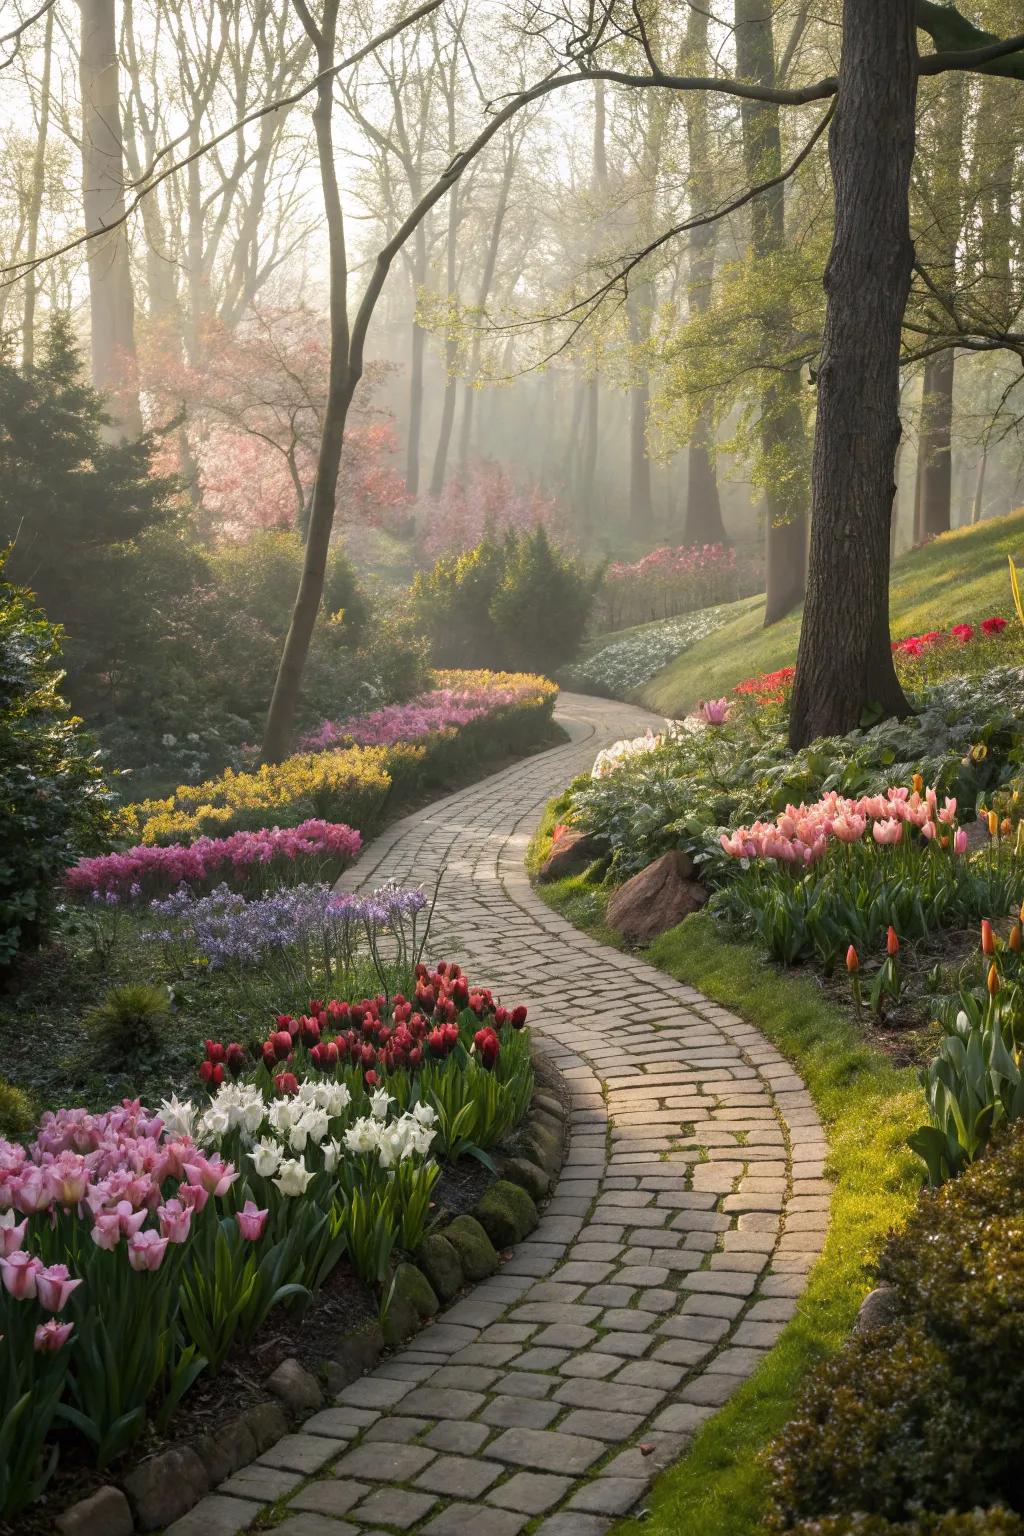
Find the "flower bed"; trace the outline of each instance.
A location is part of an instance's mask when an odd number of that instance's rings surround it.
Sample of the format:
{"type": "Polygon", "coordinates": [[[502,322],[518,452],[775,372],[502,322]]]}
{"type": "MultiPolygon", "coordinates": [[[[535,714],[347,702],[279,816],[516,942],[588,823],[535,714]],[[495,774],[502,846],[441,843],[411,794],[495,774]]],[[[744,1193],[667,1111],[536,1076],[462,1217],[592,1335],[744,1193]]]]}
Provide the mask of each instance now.
{"type": "Polygon", "coordinates": [[[418,957],[409,907],[391,891],[348,900],[347,922],[365,931],[382,981],[395,974],[381,943],[397,937],[410,995],[386,990],[369,999],[316,1001],[300,1016],[282,1014],[261,1046],[208,1041],[199,1074],[206,1093],[195,1100],[166,1099],[154,1113],[133,1100],[98,1116],[73,1108],[46,1114],[28,1145],[0,1140],[0,1351],[2,1355],[0,1514],[10,1517],[37,1497],[53,1467],[45,1448],[56,1425],[88,1442],[95,1465],[104,1467],[136,1441],[150,1421],[161,1431],[202,1371],[216,1371],[232,1349],[250,1338],[274,1308],[302,1309],[342,1259],[387,1300],[387,1282],[397,1253],[416,1254],[429,1228],[432,1193],[444,1160],[485,1153],[523,1117],[533,1090],[524,1008],[505,1010],[450,963],[428,970],[418,957]]]}
{"type": "Polygon", "coordinates": [[[670,547],[660,547],[633,563],[613,562],[605,572],[598,599],[603,629],[615,630],[732,601],[758,589],[759,578],[753,570],[743,570],[734,548],[720,544],[670,547]]]}
{"type": "Polygon", "coordinates": [[[333,881],[357,857],[362,845],[361,834],[348,826],[310,819],[293,828],[239,832],[224,838],[201,837],[189,846],[174,844],[166,846],[138,845],[123,852],[83,859],[68,871],[65,884],[77,898],[113,895],[122,900],[145,900],[186,885],[193,891],[208,889],[218,880],[235,890],[258,891],[283,882],[323,879],[333,881]]]}
{"type": "Polygon", "coordinates": [[[727,618],[726,610],[720,607],[704,609],[679,618],[633,630],[598,647],[560,672],[559,677],[565,687],[612,697],[623,697],[640,688],[670,662],[721,626],[727,618]]]}
{"type": "Polygon", "coordinates": [[[265,827],[296,828],[314,817],[358,827],[364,835],[379,825],[385,809],[407,802],[451,773],[536,746],[548,733],[557,690],[548,680],[526,674],[451,672],[437,674],[438,688],[407,705],[397,705],[337,723],[326,722],[305,749],[277,765],[265,765],[252,773],[227,773],[203,784],[180,786],[172,796],[127,807],[123,817],[126,833],[147,846],[195,843],[196,839],[265,827]]]}

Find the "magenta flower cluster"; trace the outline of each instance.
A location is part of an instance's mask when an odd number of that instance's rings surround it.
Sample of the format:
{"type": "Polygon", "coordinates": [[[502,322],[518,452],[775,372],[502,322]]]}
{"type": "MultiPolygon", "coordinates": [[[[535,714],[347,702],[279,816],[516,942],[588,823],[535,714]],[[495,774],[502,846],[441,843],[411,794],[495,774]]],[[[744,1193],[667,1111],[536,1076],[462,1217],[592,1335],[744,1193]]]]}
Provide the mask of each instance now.
{"type": "Polygon", "coordinates": [[[121,899],[144,899],[177,889],[183,884],[194,890],[223,882],[236,889],[261,882],[271,870],[279,874],[287,870],[295,876],[320,873],[324,866],[337,873],[357,856],[362,846],[361,834],[346,824],[310,819],[293,828],[276,828],[239,832],[224,838],[202,837],[188,847],[177,843],[166,847],[140,845],[123,852],[83,859],[67,873],[66,882],[70,891],[78,896],[113,895],[121,899]]]}
{"type": "Polygon", "coordinates": [[[318,732],[303,739],[299,747],[306,751],[324,750],[349,745],[390,747],[402,742],[412,742],[435,733],[464,726],[498,710],[515,704],[537,689],[528,687],[497,687],[479,686],[459,690],[444,688],[429,691],[404,704],[389,705],[371,713],[346,719],[339,722],[324,721],[318,732]]]}

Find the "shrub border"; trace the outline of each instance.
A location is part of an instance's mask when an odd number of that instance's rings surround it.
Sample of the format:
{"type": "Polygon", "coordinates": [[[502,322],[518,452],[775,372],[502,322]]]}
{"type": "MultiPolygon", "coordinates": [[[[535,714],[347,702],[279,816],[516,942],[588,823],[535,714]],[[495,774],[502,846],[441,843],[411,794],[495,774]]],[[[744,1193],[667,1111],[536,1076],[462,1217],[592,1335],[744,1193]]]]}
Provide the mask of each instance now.
{"type": "MultiPolygon", "coordinates": [[[[789,1416],[804,1374],[845,1341],[870,1282],[868,1270],[890,1228],[910,1209],[921,1186],[921,1168],[904,1143],[923,1115],[914,1071],[895,1068],[886,1055],[864,1042],[852,1020],[825,999],[813,980],[792,977],[767,964],[754,946],[725,938],[710,915],[699,912],[657,939],[645,953],[645,960],[752,1022],[800,1072],[826,1129],[831,1151],[825,1168],[834,1185],[825,1248],[810,1274],[796,1314],[760,1367],[701,1428],[683,1457],[655,1482],[642,1521],[628,1518],[614,1526],[614,1536],[752,1536],[760,1527],[767,1477],[763,1453],[789,1416]]],[[[535,886],[537,896],[575,925],[604,943],[620,944],[602,920],[609,891],[583,875],[535,886]]],[[[532,875],[550,851],[552,829],[565,813],[562,796],[550,803],[526,856],[532,875]]]]}
{"type": "MultiPolygon", "coordinates": [[[[161,1529],[184,1515],[212,1490],[261,1456],[290,1430],[294,1430],[346,1386],[374,1369],[386,1351],[400,1346],[463,1296],[482,1275],[471,1277],[460,1263],[461,1284],[443,1302],[439,1300],[420,1259],[400,1264],[385,1323],[374,1322],[345,1337],[318,1364],[315,1376],[292,1356],[278,1364],[262,1383],[267,1395],[215,1431],[176,1442],[133,1466],[120,1480],[120,1485],[103,1484],[56,1516],[55,1528],[67,1536],[108,1536],[113,1528],[129,1533],[161,1529]]],[[[529,1218],[517,1240],[539,1225],[537,1203],[553,1193],[568,1149],[571,1127],[560,1073],[543,1055],[534,1051],[535,1089],[528,1114],[508,1136],[508,1153],[495,1158],[499,1181],[488,1185],[470,1214],[458,1216],[432,1236],[445,1237],[459,1222],[463,1240],[471,1219],[490,1273],[498,1267],[507,1236],[488,1208],[487,1197],[503,1183],[515,1186],[520,1206],[525,1195],[529,1218]]],[[[452,1250],[458,1263],[461,1244],[452,1250]]]]}

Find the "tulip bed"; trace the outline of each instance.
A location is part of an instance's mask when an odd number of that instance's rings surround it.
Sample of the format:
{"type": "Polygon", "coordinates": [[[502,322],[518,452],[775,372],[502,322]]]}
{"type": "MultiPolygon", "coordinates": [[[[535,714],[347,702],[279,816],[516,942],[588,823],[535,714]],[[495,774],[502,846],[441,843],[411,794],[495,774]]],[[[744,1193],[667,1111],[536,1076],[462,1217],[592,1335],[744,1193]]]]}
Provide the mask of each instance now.
{"type": "Polygon", "coordinates": [[[353,918],[382,938],[384,927],[406,939],[397,964],[371,949],[380,979],[405,972],[409,995],[385,990],[358,1001],[313,1001],[301,1015],[279,1014],[268,1038],[251,1046],[208,1040],[198,1074],[202,1088],[195,1098],[168,1097],[154,1111],[131,1099],[101,1115],[70,1108],[46,1113],[28,1144],[0,1139],[0,1517],[8,1518],[34,1501],[53,1470],[53,1431],[77,1437],[100,1468],[125,1452],[151,1423],[162,1431],[201,1372],[218,1370],[233,1348],[249,1340],[274,1308],[301,1310],[342,1260],[384,1297],[395,1253],[415,1254],[431,1222],[431,1201],[442,1163],[471,1153],[481,1158],[523,1116],[533,1089],[524,1007],[505,1010],[450,963],[427,970],[390,897],[375,894],[353,918]]]}
{"type": "Polygon", "coordinates": [[[527,752],[549,739],[557,687],[543,678],[534,675],[468,671],[436,673],[437,688],[403,705],[393,705],[364,716],[324,725],[301,744],[303,749],[280,764],[263,766],[251,773],[232,772],[198,785],[182,785],[166,799],[143,801],[124,810],[124,833],[145,845],[190,844],[203,837],[264,828],[270,821],[277,827],[295,827],[314,817],[358,827],[365,834],[378,828],[383,816],[451,778],[465,778],[506,756],[527,752]]]}

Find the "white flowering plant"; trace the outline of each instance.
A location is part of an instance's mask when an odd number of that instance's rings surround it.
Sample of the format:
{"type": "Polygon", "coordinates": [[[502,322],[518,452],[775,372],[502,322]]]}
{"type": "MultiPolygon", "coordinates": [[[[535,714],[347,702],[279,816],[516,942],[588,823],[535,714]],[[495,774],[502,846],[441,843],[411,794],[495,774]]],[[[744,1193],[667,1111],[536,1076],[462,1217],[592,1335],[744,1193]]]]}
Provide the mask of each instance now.
{"type": "Polygon", "coordinates": [[[612,638],[558,674],[562,687],[614,698],[628,698],[677,657],[721,626],[729,615],[723,607],[714,607],[638,628],[612,638]]]}

